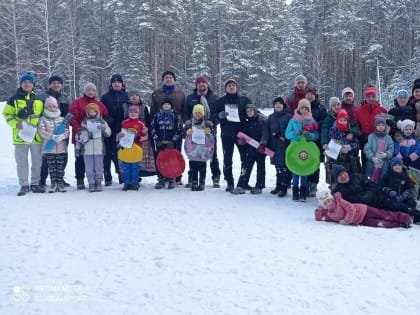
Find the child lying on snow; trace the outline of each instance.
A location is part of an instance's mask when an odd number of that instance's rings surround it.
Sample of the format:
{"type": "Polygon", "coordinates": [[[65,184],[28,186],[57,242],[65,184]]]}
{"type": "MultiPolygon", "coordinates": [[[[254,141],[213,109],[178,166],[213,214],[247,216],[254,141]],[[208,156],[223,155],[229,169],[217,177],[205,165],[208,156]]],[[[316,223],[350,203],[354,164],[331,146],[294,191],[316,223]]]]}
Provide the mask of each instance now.
{"type": "Polygon", "coordinates": [[[412,223],[412,219],[408,214],[401,212],[396,212],[386,211],[362,204],[358,203],[353,204],[343,199],[340,192],[336,192],[333,197],[328,190],[322,190],[317,192],[317,197],[322,207],[315,210],[315,220],[322,221],[331,221],[346,225],[363,225],[367,226],[389,228],[400,227],[409,228],[412,223]]]}

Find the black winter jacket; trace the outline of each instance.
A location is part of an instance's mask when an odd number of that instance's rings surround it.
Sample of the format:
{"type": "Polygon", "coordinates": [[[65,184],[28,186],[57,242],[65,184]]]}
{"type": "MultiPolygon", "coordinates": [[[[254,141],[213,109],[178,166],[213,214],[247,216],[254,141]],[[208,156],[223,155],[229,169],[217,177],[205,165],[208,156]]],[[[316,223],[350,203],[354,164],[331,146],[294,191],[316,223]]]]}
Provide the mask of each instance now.
{"type": "Polygon", "coordinates": [[[109,112],[109,116],[106,120],[111,129],[113,135],[121,131],[121,124],[124,119],[124,109],[127,105],[129,101],[128,97],[128,93],[123,89],[118,91],[111,90],[102,96],[101,100],[107,108],[109,112]]]}
{"type": "MultiPolygon", "coordinates": [[[[184,104],[183,120],[184,122],[190,119],[191,120],[193,107],[197,104],[201,104],[201,97],[197,95],[197,91],[195,88],[193,93],[187,96],[185,106],[184,104]]],[[[205,116],[207,119],[211,119],[211,114],[214,110],[218,97],[209,87],[206,97],[205,95],[210,111],[210,113],[205,112],[205,116]]],[[[213,123],[217,123],[214,120],[213,123]]]]}

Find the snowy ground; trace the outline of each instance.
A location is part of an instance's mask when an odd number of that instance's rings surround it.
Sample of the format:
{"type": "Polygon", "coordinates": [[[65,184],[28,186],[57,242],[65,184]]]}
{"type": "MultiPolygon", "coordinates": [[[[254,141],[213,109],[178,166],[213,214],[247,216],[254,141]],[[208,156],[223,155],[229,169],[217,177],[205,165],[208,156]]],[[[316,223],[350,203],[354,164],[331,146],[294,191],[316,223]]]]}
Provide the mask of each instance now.
{"type": "MultiPolygon", "coordinates": [[[[420,226],[408,230],[342,226],[313,220],[313,211],[317,204],[314,199],[304,203],[293,203],[290,198],[280,199],[268,194],[275,181],[273,168],[267,164],[267,188],[262,195],[235,196],[211,187],[209,175],[205,192],[191,192],[184,188],[158,191],[153,189],[155,178],[147,178],[138,192],[122,192],[117,183],[100,194],[75,190],[73,159],[68,163],[67,180],[73,185],[67,193],[15,196],[18,189],[10,130],[3,120],[0,124],[1,138],[0,165],[0,314],[144,314],[193,315],[298,314],[420,314],[420,226]]],[[[236,179],[239,172],[238,156],[236,156],[236,179]]]]}

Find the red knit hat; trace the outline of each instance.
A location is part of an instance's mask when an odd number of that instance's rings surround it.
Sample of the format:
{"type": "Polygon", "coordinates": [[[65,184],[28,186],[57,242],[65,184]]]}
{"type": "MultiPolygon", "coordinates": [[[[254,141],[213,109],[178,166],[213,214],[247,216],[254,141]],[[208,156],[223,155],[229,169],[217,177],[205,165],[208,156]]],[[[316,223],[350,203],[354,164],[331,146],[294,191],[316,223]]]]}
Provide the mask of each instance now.
{"type": "Polygon", "coordinates": [[[377,92],[375,87],[373,86],[367,86],[364,91],[364,94],[365,96],[372,95],[372,94],[376,96],[377,92]]]}
{"type": "Polygon", "coordinates": [[[206,77],[202,76],[198,76],[195,80],[195,85],[199,84],[199,83],[203,82],[207,84],[208,84],[208,79],[206,77]]]}
{"type": "Polygon", "coordinates": [[[349,116],[346,110],[345,109],[341,109],[337,114],[336,119],[336,125],[341,131],[345,131],[349,129],[349,116]],[[341,123],[340,124],[339,119],[343,118],[347,120],[348,121],[344,124],[345,123],[341,123]]]}

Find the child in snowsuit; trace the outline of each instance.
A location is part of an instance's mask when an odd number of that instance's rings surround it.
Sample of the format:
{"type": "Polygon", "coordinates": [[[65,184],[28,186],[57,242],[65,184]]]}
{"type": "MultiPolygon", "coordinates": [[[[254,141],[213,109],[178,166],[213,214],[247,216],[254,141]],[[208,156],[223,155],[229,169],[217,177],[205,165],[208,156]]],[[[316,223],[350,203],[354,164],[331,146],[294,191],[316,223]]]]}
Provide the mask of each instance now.
{"type": "MultiPolygon", "coordinates": [[[[156,157],[158,156],[159,152],[165,149],[175,149],[182,132],[181,123],[178,119],[178,115],[174,111],[174,107],[171,100],[166,98],[161,101],[161,110],[155,114],[151,124],[151,134],[155,143],[156,151],[156,157]]],[[[165,187],[165,183],[168,182],[168,189],[174,189],[176,185],[175,179],[166,178],[158,171],[158,182],[155,186],[155,189],[161,189],[165,187]]]]}
{"type": "Polygon", "coordinates": [[[397,156],[403,160],[405,167],[412,167],[420,170],[420,159],[419,161],[420,153],[420,142],[415,137],[414,130],[415,122],[407,119],[405,120],[397,122],[397,126],[403,133],[403,135],[399,142],[396,142],[394,146],[394,156],[397,156]]]}
{"type": "MultiPolygon", "coordinates": [[[[317,192],[317,197],[322,207],[327,210],[326,216],[324,220],[329,221],[337,222],[344,225],[363,225],[373,227],[379,227],[388,228],[401,227],[408,228],[411,226],[412,222],[410,215],[402,212],[396,212],[386,211],[359,203],[351,203],[343,199],[340,192],[337,192],[332,196],[328,190],[317,192]]],[[[324,219],[316,216],[316,220],[322,220],[324,219]]]]}
{"type": "Polygon", "coordinates": [[[85,170],[89,185],[89,192],[93,192],[102,191],[103,165],[104,149],[105,149],[103,141],[104,137],[110,137],[111,133],[111,129],[106,122],[101,116],[99,106],[94,103],[89,103],[86,108],[86,118],[82,121],[81,126],[82,130],[77,139],[78,144],[76,148],[84,158],[85,170]]]}
{"type": "Polygon", "coordinates": [[[389,160],[392,158],[394,150],[394,143],[391,137],[388,133],[389,128],[386,124],[385,116],[381,114],[375,117],[375,131],[368,136],[368,141],[365,146],[363,152],[366,158],[366,164],[365,175],[369,177],[374,183],[379,183],[380,179],[384,176],[387,171],[389,167],[389,160]]]}
{"type": "MultiPolygon", "coordinates": [[[[317,140],[319,136],[318,129],[318,125],[312,117],[310,105],[309,101],[305,99],[299,100],[298,106],[293,117],[289,122],[286,131],[285,135],[291,142],[295,142],[300,141],[301,136],[305,137],[307,141],[313,141],[317,140]]],[[[293,195],[292,197],[293,201],[306,201],[308,180],[307,176],[300,176],[296,174],[292,174],[292,189],[293,195]],[[300,180],[300,189],[299,186],[299,178],[300,180]]]]}
{"type": "Polygon", "coordinates": [[[59,109],[57,100],[54,97],[48,96],[45,101],[43,114],[38,125],[38,131],[43,139],[42,152],[48,166],[51,182],[51,186],[49,190],[50,193],[59,192],[65,192],[64,183],[63,179],[67,155],[67,140],[69,137],[69,130],[68,125],[63,134],[57,135],[54,134],[55,130],[64,120],[59,109]],[[45,146],[51,139],[55,141],[55,145],[50,152],[45,152],[45,146]]]}
{"type": "Polygon", "coordinates": [[[336,120],[333,125],[330,129],[329,133],[329,137],[342,145],[341,151],[338,156],[336,161],[332,163],[344,166],[349,172],[349,174],[356,173],[360,173],[361,167],[359,160],[358,154],[359,148],[359,143],[357,137],[354,137],[351,131],[350,123],[350,119],[348,114],[346,110],[342,109],[337,113],[336,120]]]}
{"type": "Polygon", "coordinates": [[[279,97],[273,100],[273,104],[274,112],[268,116],[266,124],[264,124],[263,133],[260,143],[268,145],[266,146],[275,152],[274,156],[271,159],[271,163],[276,167],[276,186],[270,193],[279,197],[284,197],[287,193],[287,189],[290,184],[291,178],[291,173],[287,168],[285,162],[285,154],[287,147],[290,142],[285,136],[285,131],[289,121],[292,117],[289,107],[284,102],[283,98],[279,97]]]}
{"type": "Polygon", "coordinates": [[[399,203],[406,204],[409,208],[414,209],[416,208],[416,195],[414,184],[410,177],[409,177],[401,159],[398,157],[391,158],[390,167],[384,177],[381,179],[380,184],[384,193],[394,200],[399,203]]]}
{"type": "Polygon", "coordinates": [[[201,134],[204,139],[202,139],[204,143],[200,144],[195,144],[195,150],[185,150],[189,158],[189,176],[191,180],[191,191],[202,191],[205,189],[205,185],[207,162],[205,162],[213,156],[214,144],[214,140],[207,137],[207,135],[211,135],[213,138],[213,129],[212,131],[213,123],[209,120],[205,120],[205,107],[201,104],[197,104],[193,107],[191,119],[186,121],[184,129],[186,138],[191,136],[191,142],[187,141],[183,142],[186,149],[189,142],[193,146],[192,138],[194,133],[201,134]],[[213,148],[209,148],[209,144],[213,148]],[[209,143],[206,141],[212,141],[209,143]]]}
{"type": "MultiPolygon", "coordinates": [[[[124,120],[121,125],[121,128],[135,133],[134,141],[133,145],[138,145],[141,149],[142,145],[142,141],[147,140],[147,132],[148,130],[145,126],[139,119],[139,114],[140,110],[137,105],[130,105],[128,108],[128,119],[124,120]]],[[[131,162],[121,161],[120,164],[122,171],[123,169],[122,175],[124,184],[123,191],[132,190],[138,190],[139,186],[138,182],[139,178],[140,166],[140,161],[141,157],[139,156],[137,161],[131,162]]],[[[117,135],[119,140],[123,137],[125,133],[121,132],[117,135]]],[[[120,150],[125,150],[124,148],[120,148],[120,150]]]]}
{"type": "MultiPolygon", "coordinates": [[[[242,139],[238,139],[238,145],[244,145],[242,153],[242,159],[241,174],[238,181],[237,187],[230,192],[233,194],[244,194],[247,187],[254,163],[257,165],[257,181],[255,186],[251,190],[251,194],[261,194],[262,190],[265,186],[265,153],[266,143],[261,143],[257,149],[246,143],[242,139]]],[[[262,137],[263,128],[266,122],[266,117],[259,113],[256,106],[252,104],[246,104],[246,118],[241,127],[241,131],[260,143],[262,137]]]]}

